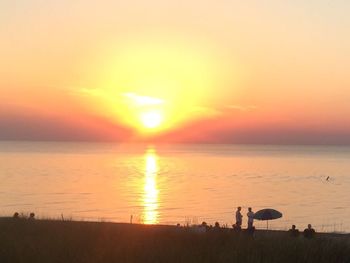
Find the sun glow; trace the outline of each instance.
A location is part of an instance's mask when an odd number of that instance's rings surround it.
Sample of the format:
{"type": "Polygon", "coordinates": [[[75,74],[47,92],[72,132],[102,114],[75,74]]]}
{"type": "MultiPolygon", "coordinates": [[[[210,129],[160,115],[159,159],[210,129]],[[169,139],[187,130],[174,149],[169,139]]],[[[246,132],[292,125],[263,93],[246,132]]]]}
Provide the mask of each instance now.
{"type": "Polygon", "coordinates": [[[213,87],[220,84],[226,77],[221,61],[217,60],[216,51],[208,47],[199,48],[186,40],[176,39],[166,42],[156,37],[153,42],[146,39],[131,39],[123,44],[105,50],[106,64],[98,68],[103,70],[95,72],[98,62],[94,63],[94,76],[88,85],[94,85],[93,88],[81,88],[87,108],[97,111],[97,115],[105,115],[113,122],[119,123],[135,130],[135,136],[147,136],[175,129],[195,119],[206,118],[212,113],[211,106],[203,105],[208,99],[213,97],[213,87]]]}
{"type": "Polygon", "coordinates": [[[161,112],[157,111],[150,111],[142,113],[141,114],[141,121],[145,128],[154,129],[160,126],[163,120],[163,116],[162,116],[161,112]]]}

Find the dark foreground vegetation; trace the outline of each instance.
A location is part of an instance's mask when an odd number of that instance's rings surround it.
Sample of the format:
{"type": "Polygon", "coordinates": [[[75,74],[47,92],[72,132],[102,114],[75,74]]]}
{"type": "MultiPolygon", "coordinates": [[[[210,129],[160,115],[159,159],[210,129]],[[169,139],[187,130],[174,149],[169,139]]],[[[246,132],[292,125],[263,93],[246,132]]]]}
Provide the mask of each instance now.
{"type": "Polygon", "coordinates": [[[235,233],[228,230],[217,232],[197,233],[189,228],[166,226],[156,226],[104,223],[64,221],[9,219],[2,218],[0,222],[0,263],[8,263],[24,262],[28,263],[37,262],[87,263],[94,262],[98,263],[121,262],[237,262],[336,262],[350,262],[350,235],[319,234],[313,239],[306,239],[301,236],[296,238],[290,237],[287,232],[273,231],[256,231],[253,237],[244,233],[235,233]]]}

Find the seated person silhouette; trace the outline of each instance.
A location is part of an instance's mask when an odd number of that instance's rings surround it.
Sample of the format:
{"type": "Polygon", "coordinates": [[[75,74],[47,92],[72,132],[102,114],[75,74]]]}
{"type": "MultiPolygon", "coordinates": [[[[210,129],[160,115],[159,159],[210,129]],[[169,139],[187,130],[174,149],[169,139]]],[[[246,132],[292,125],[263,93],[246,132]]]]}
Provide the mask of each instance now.
{"type": "Polygon", "coordinates": [[[221,231],[221,228],[219,222],[215,222],[215,224],[213,228],[214,231],[219,232],[221,231]]]}
{"type": "Polygon", "coordinates": [[[297,227],[294,225],[292,225],[292,228],[288,230],[288,231],[290,235],[290,236],[295,237],[299,236],[299,230],[295,228],[297,227]]]}
{"type": "Polygon", "coordinates": [[[28,219],[31,220],[35,220],[35,215],[32,211],[32,213],[30,213],[30,215],[28,219]]]}
{"type": "Polygon", "coordinates": [[[209,231],[209,227],[205,221],[204,220],[200,226],[200,230],[201,228],[202,232],[206,232],[209,231]]]}
{"type": "Polygon", "coordinates": [[[303,233],[305,238],[313,238],[315,235],[315,231],[312,227],[311,224],[308,224],[308,228],[305,229],[303,233]]]}

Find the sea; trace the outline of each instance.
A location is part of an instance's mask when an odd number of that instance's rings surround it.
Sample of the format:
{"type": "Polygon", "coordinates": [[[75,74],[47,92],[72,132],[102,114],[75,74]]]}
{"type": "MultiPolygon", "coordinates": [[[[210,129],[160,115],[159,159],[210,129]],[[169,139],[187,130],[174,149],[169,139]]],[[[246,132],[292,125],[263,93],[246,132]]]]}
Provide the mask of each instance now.
{"type": "Polygon", "coordinates": [[[22,142],[2,141],[0,145],[0,216],[12,216],[16,211],[23,217],[34,211],[36,218],[48,219],[98,221],[150,224],[191,225],[205,223],[212,225],[216,222],[223,226],[231,227],[235,222],[235,211],[238,206],[242,206],[243,228],[247,225],[247,208],[252,207],[253,211],[270,208],[280,211],[283,215],[281,219],[254,222],[256,228],[289,229],[293,223],[302,231],[309,223],[319,232],[350,232],[350,146],[308,146],[201,144],[143,144],[64,142],[22,142]]]}

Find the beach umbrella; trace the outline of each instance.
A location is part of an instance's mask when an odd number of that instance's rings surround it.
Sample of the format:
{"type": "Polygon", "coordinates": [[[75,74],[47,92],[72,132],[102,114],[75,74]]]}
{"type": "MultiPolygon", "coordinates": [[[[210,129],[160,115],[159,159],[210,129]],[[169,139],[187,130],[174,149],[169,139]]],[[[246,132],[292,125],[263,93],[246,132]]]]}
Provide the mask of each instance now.
{"type": "Polygon", "coordinates": [[[261,220],[266,220],[267,222],[267,230],[268,228],[268,221],[271,220],[277,219],[282,217],[282,213],[276,210],[267,208],[268,209],[264,209],[257,211],[254,215],[254,219],[261,220]]]}

